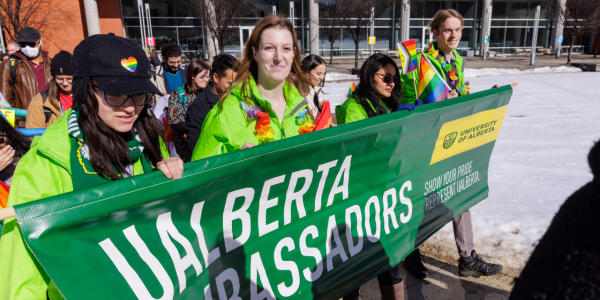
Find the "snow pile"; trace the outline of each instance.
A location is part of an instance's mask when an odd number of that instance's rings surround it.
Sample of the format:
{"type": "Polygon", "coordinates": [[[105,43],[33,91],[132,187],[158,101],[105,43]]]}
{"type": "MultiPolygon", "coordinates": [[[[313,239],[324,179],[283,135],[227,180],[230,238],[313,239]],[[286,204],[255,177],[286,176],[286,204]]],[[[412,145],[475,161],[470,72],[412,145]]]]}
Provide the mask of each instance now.
{"type": "Polygon", "coordinates": [[[567,66],[553,67],[549,67],[545,67],[530,69],[521,70],[517,69],[507,69],[491,68],[475,69],[465,68],[465,77],[469,78],[485,76],[495,76],[516,75],[535,74],[558,73],[572,73],[583,72],[580,68],[571,67],[567,66]]]}
{"type": "MultiPolygon", "coordinates": [[[[588,129],[600,128],[600,103],[597,96],[600,92],[600,85],[593,84],[600,81],[600,73],[551,74],[521,75],[539,73],[535,70],[517,75],[505,76],[475,77],[471,79],[472,92],[488,89],[495,84],[504,85],[514,82],[519,84],[515,89],[490,162],[489,175],[489,197],[471,209],[476,250],[489,262],[500,263],[504,266],[504,273],[514,276],[518,275],[561,205],[569,196],[592,178],[587,161],[587,156],[591,147],[600,137],[600,132],[588,129]]],[[[450,263],[457,263],[458,256],[451,223],[430,238],[421,248],[423,253],[450,263]]],[[[325,84],[325,91],[334,106],[345,101],[350,82],[325,84]]]]}
{"type": "Polygon", "coordinates": [[[325,81],[327,82],[331,82],[347,80],[358,80],[358,75],[347,74],[343,73],[333,72],[327,72],[326,74],[325,81]]]}

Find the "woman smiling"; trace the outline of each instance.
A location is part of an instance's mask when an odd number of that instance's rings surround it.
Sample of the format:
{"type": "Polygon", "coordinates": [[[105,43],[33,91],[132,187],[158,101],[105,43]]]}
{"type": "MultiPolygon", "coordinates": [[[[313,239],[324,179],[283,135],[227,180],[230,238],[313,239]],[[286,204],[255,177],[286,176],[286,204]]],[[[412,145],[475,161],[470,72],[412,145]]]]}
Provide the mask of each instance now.
{"type": "Polygon", "coordinates": [[[203,126],[201,135],[192,156],[192,161],[245,148],[250,148],[256,145],[278,140],[311,131],[314,126],[313,121],[306,109],[307,103],[304,98],[309,92],[309,83],[300,66],[300,53],[295,32],[290,21],[277,16],[268,16],[257,23],[247,43],[237,77],[229,92],[222,97],[217,107],[213,108],[207,116],[203,126]]]}

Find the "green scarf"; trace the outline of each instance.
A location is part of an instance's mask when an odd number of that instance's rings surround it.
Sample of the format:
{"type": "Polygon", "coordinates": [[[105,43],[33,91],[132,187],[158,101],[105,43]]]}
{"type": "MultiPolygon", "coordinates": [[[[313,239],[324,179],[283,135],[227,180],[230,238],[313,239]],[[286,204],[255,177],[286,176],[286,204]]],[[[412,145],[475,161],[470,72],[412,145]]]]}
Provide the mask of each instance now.
{"type": "Polygon", "coordinates": [[[71,166],[71,172],[74,190],[77,190],[109,182],[113,180],[125,177],[129,174],[133,175],[133,163],[140,159],[145,173],[151,172],[154,168],[143,152],[144,148],[139,138],[136,132],[133,139],[127,142],[131,163],[127,168],[127,172],[123,172],[114,167],[115,172],[119,174],[119,178],[109,178],[108,176],[99,174],[93,168],[89,160],[89,149],[87,144],[86,144],[78,123],[78,112],[74,108],[68,118],[68,130],[71,141],[71,152],[70,156],[71,166]]]}

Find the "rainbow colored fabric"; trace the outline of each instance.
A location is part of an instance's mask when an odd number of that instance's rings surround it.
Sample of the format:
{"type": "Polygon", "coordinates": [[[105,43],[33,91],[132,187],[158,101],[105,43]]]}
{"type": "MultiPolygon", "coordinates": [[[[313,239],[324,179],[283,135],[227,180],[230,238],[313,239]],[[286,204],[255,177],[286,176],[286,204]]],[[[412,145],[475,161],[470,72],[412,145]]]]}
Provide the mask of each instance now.
{"type": "Polygon", "coordinates": [[[414,71],[418,68],[418,62],[417,55],[416,44],[415,40],[410,40],[398,44],[399,53],[402,61],[403,69],[403,74],[414,71]]]}
{"type": "Polygon", "coordinates": [[[422,55],[421,57],[418,80],[417,97],[419,99],[425,104],[441,101],[445,99],[450,90],[446,82],[437,72],[428,59],[426,55],[422,55]]]}
{"type": "Polygon", "coordinates": [[[356,87],[355,82],[353,82],[349,89],[348,95],[349,95],[356,90],[356,87]]]}

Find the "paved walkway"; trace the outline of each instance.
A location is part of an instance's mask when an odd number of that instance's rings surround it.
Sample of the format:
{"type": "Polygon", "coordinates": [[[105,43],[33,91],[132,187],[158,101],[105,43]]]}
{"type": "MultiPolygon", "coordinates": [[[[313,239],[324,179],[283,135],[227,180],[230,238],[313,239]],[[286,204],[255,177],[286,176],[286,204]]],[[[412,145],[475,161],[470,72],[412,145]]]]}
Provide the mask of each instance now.
{"type": "MultiPolygon", "coordinates": [[[[483,68],[509,68],[526,69],[543,67],[547,66],[556,67],[566,65],[567,59],[567,55],[562,55],[558,60],[553,56],[548,55],[544,56],[536,56],[534,66],[529,66],[530,58],[528,55],[523,55],[519,56],[497,57],[488,58],[485,62],[481,57],[472,57],[466,58],[466,67],[478,69],[483,68]]],[[[350,74],[352,68],[354,68],[354,59],[352,58],[334,59],[332,64],[329,64],[329,57],[323,57],[328,64],[328,72],[337,72],[350,74]]],[[[600,64],[600,54],[597,58],[593,58],[593,55],[585,55],[572,55],[572,63],[587,63],[600,64]]],[[[365,59],[359,59],[359,68],[363,64],[366,59],[366,56],[365,59]]],[[[398,65],[400,63],[400,59],[394,59],[398,65]]]]}
{"type": "MultiPolygon", "coordinates": [[[[475,278],[471,277],[457,277],[458,270],[457,263],[453,264],[448,264],[425,255],[423,260],[426,266],[432,273],[431,277],[421,280],[417,279],[408,274],[404,268],[400,269],[405,286],[405,300],[437,299],[466,300],[503,300],[508,299],[512,287],[513,277],[508,276],[501,274],[495,276],[475,278]]],[[[376,278],[361,287],[361,300],[379,300],[381,296],[378,287],[377,279],[376,278]]]]}

